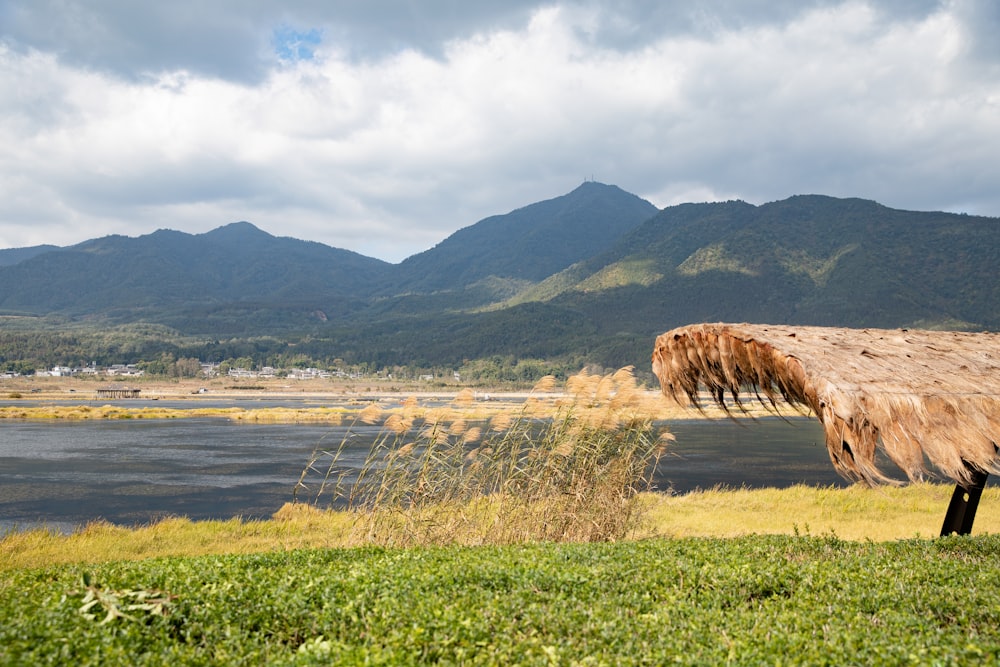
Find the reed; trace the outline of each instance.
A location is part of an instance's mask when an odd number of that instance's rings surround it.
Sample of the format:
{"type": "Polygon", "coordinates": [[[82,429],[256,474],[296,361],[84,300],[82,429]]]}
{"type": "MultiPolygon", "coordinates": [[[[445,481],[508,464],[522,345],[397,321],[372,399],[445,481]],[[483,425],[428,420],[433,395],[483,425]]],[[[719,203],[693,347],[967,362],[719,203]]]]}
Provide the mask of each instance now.
{"type": "Polygon", "coordinates": [[[317,447],[304,469],[295,495],[316,506],[325,503],[346,508],[355,517],[353,542],[399,546],[453,543],[476,544],[507,544],[534,541],[603,541],[624,539],[639,527],[644,505],[636,497],[650,486],[651,475],[671,436],[655,421],[629,367],[608,375],[580,374],[567,380],[565,394],[554,395],[555,378],[542,378],[523,405],[485,420],[468,420],[463,411],[473,399],[471,392],[460,392],[448,408],[419,411],[415,402],[386,416],[374,405],[358,414],[351,430],[333,447],[317,447]],[[360,468],[347,465],[346,452],[355,427],[380,423],[381,427],[360,468]]]}

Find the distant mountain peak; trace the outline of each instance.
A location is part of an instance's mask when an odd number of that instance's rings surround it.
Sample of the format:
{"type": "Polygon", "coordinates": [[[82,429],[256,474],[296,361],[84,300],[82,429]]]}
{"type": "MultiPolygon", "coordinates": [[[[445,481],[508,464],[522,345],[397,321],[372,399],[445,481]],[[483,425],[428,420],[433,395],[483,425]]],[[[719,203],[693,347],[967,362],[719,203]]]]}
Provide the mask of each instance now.
{"type": "Polygon", "coordinates": [[[600,191],[615,190],[625,192],[617,186],[612,184],[606,184],[598,181],[590,180],[586,180],[573,190],[570,194],[574,193],[592,191],[600,191]]]}
{"type": "Polygon", "coordinates": [[[203,236],[213,238],[220,238],[247,237],[251,236],[259,238],[275,238],[270,234],[262,230],[251,223],[246,221],[238,221],[222,226],[203,234],[203,236]]]}
{"type": "Polygon", "coordinates": [[[622,235],[658,213],[654,205],[615,186],[586,180],[570,193],[515,209],[508,214],[492,216],[459,230],[431,249],[408,258],[400,264],[399,283],[408,291],[428,293],[445,290],[461,290],[492,277],[501,281],[539,281],[608,247],[622,235]]]}

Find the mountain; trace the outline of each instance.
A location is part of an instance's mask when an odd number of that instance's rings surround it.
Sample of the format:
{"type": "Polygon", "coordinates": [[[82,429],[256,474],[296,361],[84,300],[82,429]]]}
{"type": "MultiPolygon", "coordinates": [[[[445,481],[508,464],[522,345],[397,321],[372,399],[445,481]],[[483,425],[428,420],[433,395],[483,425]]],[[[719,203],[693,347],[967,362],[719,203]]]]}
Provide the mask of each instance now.
{"type": "Polygon", "coordinates": [[[517,286],[537,282],[575,263],[591,257],[613,243],[622,235],[657,213],[658,209],[650,203],[615,186],[592,182],[586,182],[568,194],[521,208],[504,215],[493,216],[456,232],[431,249],[403,260],[395,272],[392,289],[409,293],[428,293],[444,290],[461,290],[490,279],[498,286],[513,284],[517,286]]]}
{"type": "MultiPolygon", "coordinates": [[[[662,210],[614,186],[587,182],[568,194],[481,221],[459,231],[431,249],[395,265],[319,244],[272,236],[243,221],[198,236],[164,229],[136,239],[114,236],[35,254],[0,269],[0,314],[53,315],[98,326],[138,322],[166,325],[181,333],[219,340],[277,336],[306,356],[388,365],[459,366],[464,360],[533,358],[647,368],[652,338],[671,327],[699,321],[745,321],[758,323],[967,329],[1000,328],[1000,283],[993,274],[1000,260],[1000,219],[944,213],[895,210],[867,200],[802,195],[757,206],[741,201],[677,205],[662,210]]],[[[266,353],[252,346],[240,355],[266,353]]],[[[7,352],[0,335],[0,362],[7,352]]]]}
{"type": "Polygon", "coordinates": [[[360,303],[355,295],[382,281],[389,263],[316,243],[272,236],[248,223],[240,221],[198,236],[164,229],[136,238],[109,236],[33,256],[12,266],[0,267],[0,310],[36,314],[59,313],[76,317],[104,316],[116,321],[150,320],[189,329],[193,320],[215,321],[226,330],[211,333],[249,333],[253,325],[277,327],[290,319],[300,325],[303,314],[325,320],[328,312],[339,312],[360,303]]]}
{"type": "Polygon", "coordinates": [[[517,294],[486,307],[460,309],[457,293],[399,299],[373,316],[370,310],[358,312],[359,332],[338,331],[338,342],[364,355],[430,364],[503,355],[553,358],[646,368],[654,336],[676,326],[701,321],[724,321],[865,327],[966,329],[1000,328],[1000,283],[993,275],[1000,256],[1000,219],[943,213],[894,210],[871,201],[807,195],[756,206],[741,201],[671,206],[626,233],[600,252],[542,280],[525,285],[517,294]],[[416,302],[439,315],[418,320],[416,302]]]}
{"type": "Polygon", "coordinates": [[[29,247],[0,250],[0,266],[8,266],[20,263],[37,255],[59,249],[57,245],[41,245],[29,247]]]}
{"type": "Polygon", "coordinates": [[[944,213],[893,210],[871,201],[810,195],[757,206],[738,201],[712,204],[687,204],[668,208],[621,238],[615,246],[536,285],[517,300],[551,302],[604,316],[608,322],[647,321],[652,325],[635,330],[648,333],[695,321],[744,321],[865,327],[926,327],[972,329],[1000,327],[1000,283],[992,276],[1000,256],[1000,219],[944,213]]]}
{"type": "Polygon", "coordinates": [[[319,244],[272,236],[246,222],[234,223],[200,236],[165,230],[136,238],[111,236],[36,255],[9,267],[0,267],[0,312],[110,317],[115,322],[144,320],[167,324],[187,332],[217,336],[246,332],[256,327],[266,332],[306,326],[311,322],[358,317],[367,322],[408,313],[421,317],[437,312],[480,307],[512,295],[531,284],[595,253],[658,211],[652,204],[616,187],[588,181],[566,195],[486,219],[461,230],[432,249],[394,265],[319,244]]]}

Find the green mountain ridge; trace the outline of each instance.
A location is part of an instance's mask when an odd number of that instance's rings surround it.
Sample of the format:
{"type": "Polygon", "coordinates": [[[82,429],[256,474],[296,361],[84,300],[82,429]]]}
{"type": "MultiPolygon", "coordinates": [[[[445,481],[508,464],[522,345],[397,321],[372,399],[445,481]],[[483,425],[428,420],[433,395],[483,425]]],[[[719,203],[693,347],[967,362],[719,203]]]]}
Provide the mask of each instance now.
{"type": "Polygon", "coordinates": [[[185,335],[213,338],[275,336],[294,343],[302,353],[376,364],[460,365],[464,360],[500,357],[558,359],[569,362],[646,367],[653,337],[669,328],[701,320],[842,326],[989,329],[1000,327],[1000,285],[992,273],[1000,258],[1000,219],[947,213],[900,211],[867,200],[801,195],[757,206],[741,201],[677,205],[662,210],[614,186],[588,182],[566,195],[491,217],[456,232],[435,247],[395,265],[320,244],[271,235],[243,221],[196,236],[164,229],[139,238],[107,237],[65,248],[23,253],[26,259],[0,267],[0,314],[31,315],[114,325],[137,322],[165,325],[185,335]]]}
{"type": "Polygon", "coordinates": [[[612,243],[622,234],[656,214],[657,210],[652,204],[615,186],[592,182],[586,182],[568,194],[517,209],[505,215],[492,216],[456,232],[431,249],[405,259],[395,272],[393,290],[404,284],[407,290],[421,292],[462,289],[486,279],[537,282],[574,263],[590,257],[612,243]]]}
{"type": "MultiPolygon", "coordinates": [[[[15,265],[0,268],[0,310],[43,315],[55,312],[74,317],[104,317],[116,322],[150,320],[184,329],[191,314],[237,305],[257,304],[276,311],[312,312],[344,308],[353,301],[352,292],[380,279],[389,264],[354,253],[311,242],[272,236],[248,223],[233,223],[204,234],[194,235],[164,229],[137,238],[110,236],[35,255],[15,265]]],[[[234,333],[248,333],[232,322],[234,333]]]]}
{"type": "Polygon", "coordinates": [[[61,249],[57,246],[48,244],[44,245],[21,248],[0,249],[0,266],[9,266],[14,265],[40,254],[61,249]]]}
{"type": "Polygon", "coordinates": [[[1000,222],[995,218],[893,210],[869,201],[812,195],[796,197],[755,207],[737,202],[710,206],[697,216],[689,205],[668,208],[623,238],[605,254],[572,269],[582,278],[551,300],[607,313],[615,301],[628,302],[633,319],[651,318],[659,325],[654,330],[702,320],[729,320],[841,326],[898,327],[943,324],[973,328],[993,328],[1000,325],[1000,292],[991,270],[1000,256],[1000,222]],[[581,296],[589,280],[614,267],[642,267],[644,276],[663,275],[647,288],[633,290],[636,294],[611,296],[610,290],[581,296]]]}
{"type": "MultiPolygon", "coordinates": [[[[697,321],[741,321],[838,326],[981,329],[1000,327],[1000,291],[991,269],[1000,257],[1000,222],[996,218],[893,210],[870,201],[806,195],[758,206],[737,202],[671,206],[627,233],[605,251],[530,285],[515,296],[480,309],[501,314],[519,328],[539,332],[533,348],[553,356],[568,355],[612,365],[632,364],[644,369],[653,337],[669,328],[697,321]],[[572,316],[581,335],[555,331],[553,325],[572,316]]],[[[419,331],[412,332],[402,356],[430,361],[425,352],[450,331],[432,324],[424,340],[419,331]]],[[[517,349],[498,341],[466,338],[450,342],[473,356],[518,353],[517,349]]],[[[482,313],[466,313],[466,320],[486,322],[482,313]]],[[[378,348],[378,331],[369,333],[367,344],[378,348]]]]}

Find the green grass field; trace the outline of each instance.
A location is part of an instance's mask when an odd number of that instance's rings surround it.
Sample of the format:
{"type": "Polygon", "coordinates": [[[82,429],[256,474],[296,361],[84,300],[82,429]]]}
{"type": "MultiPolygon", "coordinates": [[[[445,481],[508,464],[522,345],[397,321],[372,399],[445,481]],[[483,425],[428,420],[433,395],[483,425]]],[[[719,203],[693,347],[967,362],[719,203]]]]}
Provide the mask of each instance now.
{"type": "Polygon", "coordinates": [[[984,536],[884,542],[848,541],[832,536],[758,536],[734,538],[661,538],[613,543],[552,543],[509,546],[311,549],[255,554],[165,558],[12,570],[0,578],[0,663],[13,665],[312,664],[654,665],[673,664],[996,664],[1000,652],[1000,536],[984,536]]]}
{"type": "Polygon", "coordinates": [[[396,548],[351,545],[350,515],[288,505],[270,521],[193,522],[176,518],[134,530],[96,523],[68,536],[40,530],[7,534],[0,542],[0,664],[554,664],[558,665],[697,664],[996,664],[1000,659],[1000,493],[987,489],[973,536],[934,538],[950,492],[947,486],[919,485],[895,489],[813,489],[716,490],[677,496],[642,496],[647,509],[639,534],[620,543],[564,543],[396,548]]]}

